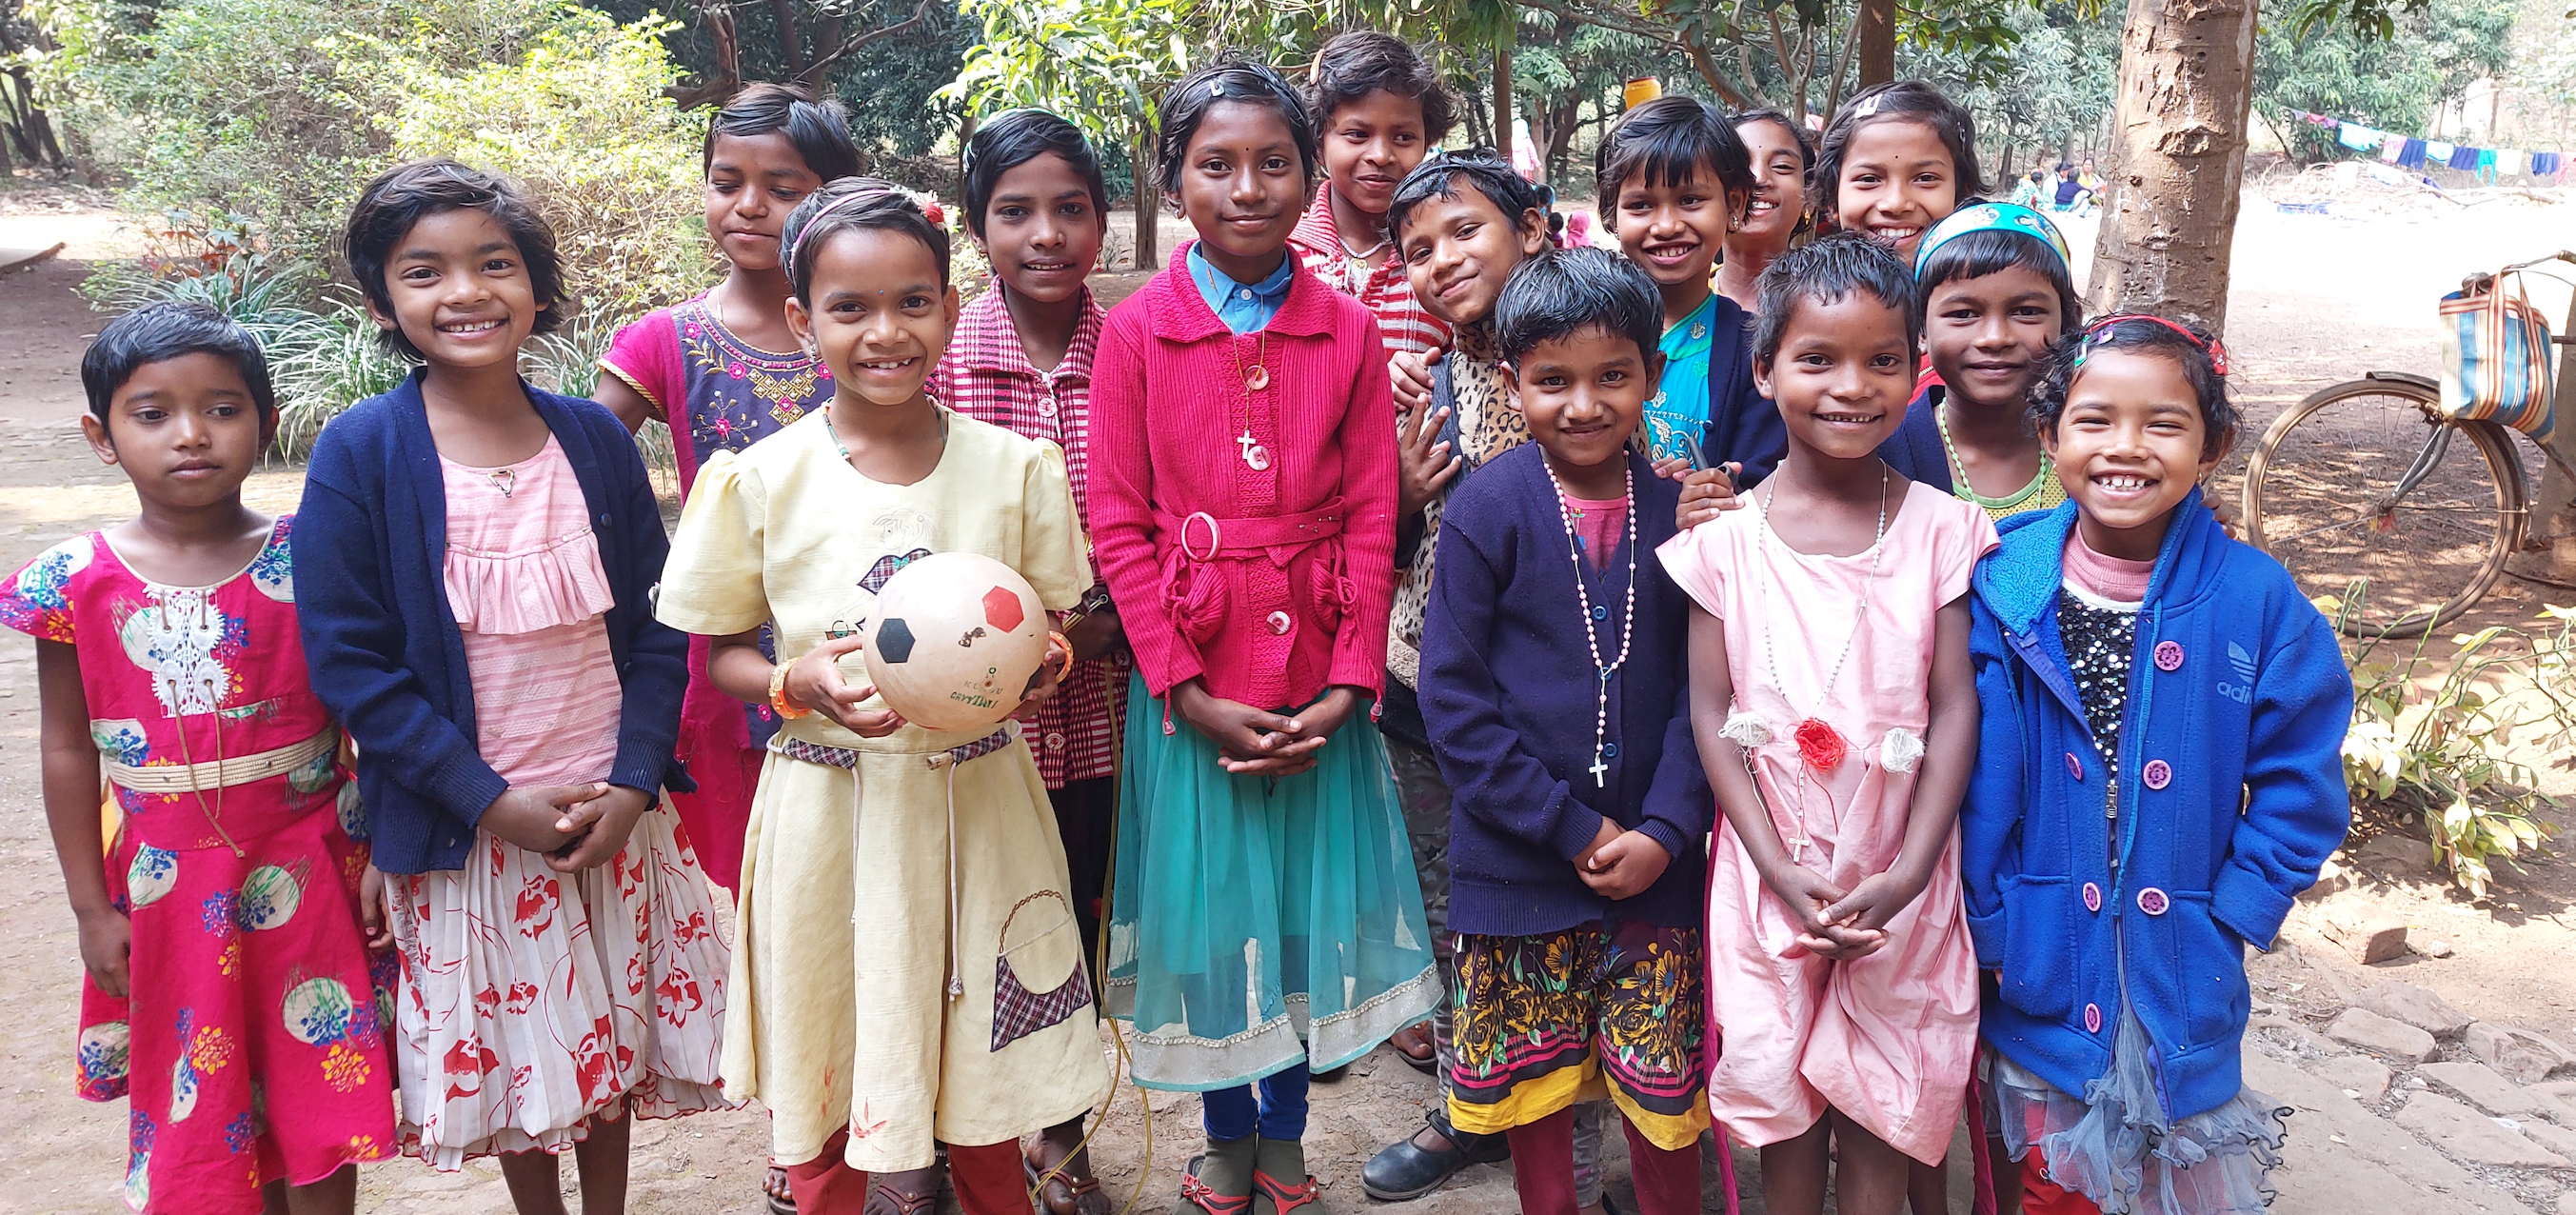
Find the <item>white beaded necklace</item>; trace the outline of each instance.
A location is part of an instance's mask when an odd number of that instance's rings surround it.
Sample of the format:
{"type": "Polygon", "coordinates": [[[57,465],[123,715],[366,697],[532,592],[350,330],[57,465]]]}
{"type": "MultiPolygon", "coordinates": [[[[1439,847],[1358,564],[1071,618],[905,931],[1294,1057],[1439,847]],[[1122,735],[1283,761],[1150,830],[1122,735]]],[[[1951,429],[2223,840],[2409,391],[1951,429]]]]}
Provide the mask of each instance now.
{"type": "Polygon", "coordinates": [[[1633,467],[1625,472],[1623,496],[1627,504],[1625,525],[1628,555],[1627,584],[1622,612],[1621,639],[1617,656],[1607,664],[1602,663],[1593,613],[1583,568],[1582,545],[1577,526],[1580,515],[1569,504],[1568,497],[1551,464],[1546,468],[1556,494],[1569,546],[1587,645],[1596,674],[1596,744],[1589,772],[1595,776],[1596,788],[1606,786],[1606,714],[1609,683],[1628,658],[1632,639],[1636,553],[1636,512],[1633,491],[1633,467]]]}
{"type": "MultiPolygon", "coordinates": [[[[1831,701],[1841,673],[1867,622],[1869,595],[1884,550],[1890,470],[1883,460],[1878,515],[1871,548],[1871,562],[1863,581],[1855,623],[1818,694],[1815,713],[1802,714],[1792,732],[1802,759],[1795,771],[1793,813],[1797,823],[1797,839],[1788,841],[1792,863],[1803,863],[1803,851],[1811,841],[1803,798],[1811,771],[1820,778],[1839,765],[1849,746],[1836,730],[1818,714],[1831,701]],[[1818,748],[1831,762],[1820,762],[1810,748],[1818,748]]],[[[1761,614],[1765,655],[1773,688],[1786,704],[1789,692],[1777,665],[1777,648],[1768,611],[1761,614]]],[[[1767,552],[1770,539],[1769,505],[1776,496],[1778,480],[1772,481],[1769,493],[1756,498],[1758,514],[1757,550],[1766,573],[1771,569],[1767,552]]],[[[1774,603],[1781,602],[1775,587],[1774,603]]]]}

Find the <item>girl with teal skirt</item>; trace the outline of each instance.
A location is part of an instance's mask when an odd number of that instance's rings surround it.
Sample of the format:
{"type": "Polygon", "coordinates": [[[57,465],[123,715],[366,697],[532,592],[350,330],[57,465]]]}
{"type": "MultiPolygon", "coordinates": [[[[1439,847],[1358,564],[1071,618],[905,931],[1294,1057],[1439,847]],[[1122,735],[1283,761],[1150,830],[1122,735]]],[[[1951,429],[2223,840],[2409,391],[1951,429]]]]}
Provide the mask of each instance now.
{"type": "Polygon", "coordinates": [[[1393,565],[1396,447],[1388,382],[1374,317],[1289,257],[1286,241],[1314,185],[1316,131],[1295,90],[1269,69],[1229,55],[1186,77],[1164,98],[1158,161],[1164,191],[1199,232],[1150,283],[1107,316],[1092,383],[1090,485],[1095,550],[1138,662],[1126,733],[1105,1007],[1132,1025],[1133,1077],[1143,1087],[1202,1092],[1209,1146],[1183,1177],[1183,1208],[1221,1215],[1285,1213],[1318,1200],[1302,1151],[1308,1074],[1355,1060],[1401,1027],[1427,1019],[1442,996],[1386,750],[1368,714],[1382,687],[1393,565]]]}

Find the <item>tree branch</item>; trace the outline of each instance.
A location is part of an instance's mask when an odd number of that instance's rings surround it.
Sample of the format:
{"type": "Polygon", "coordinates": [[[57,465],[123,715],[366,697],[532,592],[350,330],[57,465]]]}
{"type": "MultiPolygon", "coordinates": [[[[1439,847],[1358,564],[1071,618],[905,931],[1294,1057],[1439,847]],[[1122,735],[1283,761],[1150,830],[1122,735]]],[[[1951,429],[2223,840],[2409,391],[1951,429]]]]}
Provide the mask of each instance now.
{"type": "Polygon", "coordinates": [[[793,0],[769,0],[769,5],[777,33],[777,39],[791,75],[802,78],[806,70],[807,58],[793,0]]]}
{"type": "Polygon", "coordinates": [[[925,24],[931,15],[931,0],[920,0],[911,16],[894,24],[867,31],[847,39],[830,53],[813,61],[799,79],[809,81],[818,89],[831,68],[847,56],[874,43],[904,35],[925,24]]]}
{"type": "Polygon", "coordinates": [[[699,7],[700,17],[706,22],[716,48],[716,68],[711,76],[693,85],[676,84],[663,91],[680,109],[687,110],[719,102],[731,96],[740,86],[738,36],[729,10],[718,0],[705,0],[699,7]]]}

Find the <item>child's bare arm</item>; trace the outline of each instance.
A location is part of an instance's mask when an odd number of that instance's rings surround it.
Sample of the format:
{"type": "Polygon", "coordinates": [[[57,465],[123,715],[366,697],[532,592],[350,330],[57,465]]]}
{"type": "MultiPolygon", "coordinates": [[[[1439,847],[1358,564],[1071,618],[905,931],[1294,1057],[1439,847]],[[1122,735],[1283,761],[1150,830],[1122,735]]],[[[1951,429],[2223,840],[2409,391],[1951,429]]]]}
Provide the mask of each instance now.
{"type": "Polygon", "coordinates": [[[1940,609],[1936,619],[1925,753],[1913,791],[1904,839],[1899,855],[1886,871],[1856,884],[1850,894],[1825,911],[1828,917],[1868,931],[1879,931],[1896,914],[1922,894],[1947,846],[1978,750],[1979,705],[1969,653],[1970,607],[1965,594],[1940,609]]]}
{"type": "Polygon", "coordinates": [[[41,703],[41,764],[43,796],[49,828],[63,873],[68,899],[77,921],[82,962],[93,980],[106,995],[125,996],[129,989],[130,926],[125,914],[112,905],[105,878],[100,799],[100,759],[89,729],[88,709],[74,645],[40,639],[36,642],[41,703]]]}
{"type": "Polygon", "coordinates": [[[1819,874],[1791,860],[1746,765],[1741,747],[1721,733],[1732,707],[1733,697],[1723,621],[1694,603],[1689,624],[1690,695],[1694,739],[1721,813],[1733,828],[1766,885],[1786,902],[1802,924],[1800,943],[1813,952],[1834,957],[1845,947],[1823,909],[1846,893],[1819,874]]]}

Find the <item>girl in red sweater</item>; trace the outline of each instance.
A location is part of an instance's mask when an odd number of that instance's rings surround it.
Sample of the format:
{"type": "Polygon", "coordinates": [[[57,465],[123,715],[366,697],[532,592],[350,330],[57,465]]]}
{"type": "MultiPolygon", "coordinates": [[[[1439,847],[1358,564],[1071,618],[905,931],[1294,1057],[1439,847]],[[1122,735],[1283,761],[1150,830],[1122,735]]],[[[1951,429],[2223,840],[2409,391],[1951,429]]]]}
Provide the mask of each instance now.
{"type": "Polygon", "coordinates": [[[1273,70],[1229,54],[1186,76],[1163,98],[1157,166],[1165,194],[1199,232],[1148,285],[1109,313],[1093,375],[1090,504],[1095,547],[1138,663],[1127,723],[1106,1007],[1134,1025],[1134,1078],[1145,1087],[1202,1092],[1209,1144],[1182,1181],[1183,1203],[1211,1215],[1240,1215],[1258,1194],[1281,1215],[1318,1199],[1302,1153],[1308,1072],[1345,1064],[1433,1010],[1442,994],[1384,745],[1368,717],[1382,686],[1392,573],[1395,440],[1387,376],[1374,317],[1289,257],[1287,240],[1313,188],[1318,145],[1307,107],[1273,70]]]}

